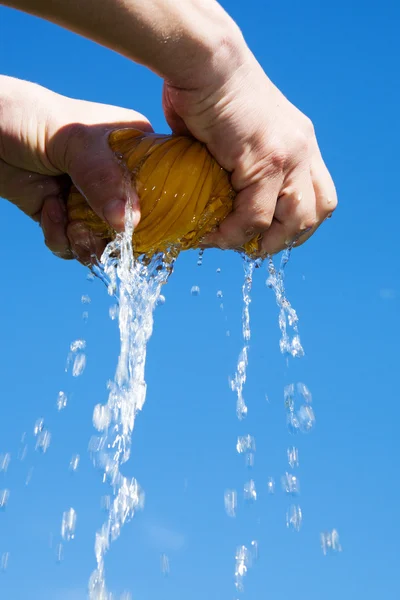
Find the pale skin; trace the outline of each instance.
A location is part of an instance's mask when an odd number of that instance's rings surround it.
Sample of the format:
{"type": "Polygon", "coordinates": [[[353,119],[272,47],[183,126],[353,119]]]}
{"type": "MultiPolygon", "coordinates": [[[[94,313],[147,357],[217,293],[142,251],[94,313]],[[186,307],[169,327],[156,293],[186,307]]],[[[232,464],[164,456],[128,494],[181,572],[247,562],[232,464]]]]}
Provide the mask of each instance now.
{"type": "MultiPolygon", "coordinates": [[[[336,208],[337,198],[334,184],[322,158],[311,121],[286,99],[268,78],[247,46],[238,28],[218,3],[212,0],[63,0],[3,0],[3,4],[43,17],[100,43],[151,69],[164,79],[163,106],[167,120],[174,133],[189,133],[205,143],[218,162],[231,173],[232,184],[237,193],[233,212],[204,241],[203,245],[237,249],[256,234],[261,234],[260,255],[273,254],[293,243],[304,243],[336,208]]],[[[130,110],[65,98],[33,84],[2,76],[0,80],[0,195],[19,206],[24,212],[41,222],[47,246],[58,255],[67,258],[76,254],[83,262],[91,252],[101,253],[101,244],[81,228],[68,226],[65,209],[66,191],[72,180],[83,193],[96,213],[118,231],[124,228],[125,203],[129,200],[133,202],[135,223],[140,221],[140,206],[134,192],[126,182],[123,171],[107,145],[107,135],[112,128],[129,125],[151,132],[151,126],[144,116],[130,110]]]]}

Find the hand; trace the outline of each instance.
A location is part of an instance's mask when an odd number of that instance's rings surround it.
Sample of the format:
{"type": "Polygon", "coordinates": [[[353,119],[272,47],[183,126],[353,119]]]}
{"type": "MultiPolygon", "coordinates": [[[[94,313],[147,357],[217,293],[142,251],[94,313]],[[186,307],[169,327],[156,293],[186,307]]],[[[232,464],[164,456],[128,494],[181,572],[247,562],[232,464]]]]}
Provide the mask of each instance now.
{"type": "Polygon", "coordinates": [[[57,255],[64,258],[78,257],[83,263],[89,263],[93,254],[100,256],[106,243],[97,238],[79,223],[68,224],[65,203],[72,181],[83,194],[94,211],[114,229],[120,232],[124,227],[125,205],[129,199],[134,209],[134,226],[140,220],[140,206],[129,179],[108,144],[108,135],[112,129],[130,126],[146,131],[153,131],[145,116],[131,110],[67,98],[34,84],[6,77],[0,77],[0,195],[13,203],[33,219],[41,224],[47,246],[57,255]]]}
{"type": "Polygon", "coordinates": [[[238,192],[233,211],[221,224],[218,230],[204,239],[204,245],[225,248],[239,248],[256,234],[262,234],[259,247],[261,255],[273,254],[292,244],[299,245],[309,238],[323,221],[332,214],[337,204],[335,186],[322,158],[311,121],[288,101],[267,77],[253,55],[243,44],[239,64],[229,58],[214,61],[215,69],[206,69],[200,64],[197,69],[201,83],[198,87],[193,79],[189,89],[172,83],[164,83],[163,103],[166,119],[175,133],[191,132],[198,139],[206,143],[210,151],[221,165],[231,172],[233,188],[238,192]]]}

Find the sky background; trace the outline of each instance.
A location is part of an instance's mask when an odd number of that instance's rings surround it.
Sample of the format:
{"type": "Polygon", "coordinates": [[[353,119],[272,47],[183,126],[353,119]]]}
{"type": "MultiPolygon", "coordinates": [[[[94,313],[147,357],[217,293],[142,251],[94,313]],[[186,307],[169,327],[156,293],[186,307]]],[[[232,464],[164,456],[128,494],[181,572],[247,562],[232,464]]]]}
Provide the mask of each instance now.
{"type": "MultiPolygon", "coordinates": [[[[224,5],[242,28],[248,42],[267,73],[289,98],[313,119],[323,154],[335,180],[340,202],[337,212],[304,247],[295,250],[287,269],[287,295],[298,313],[305,358],[287,364],[279,351],[278,312],[272,292],[265,287],[266,266],[256,272],[251,310],[252,338],[245,398],[250,410],[246,421],[239,423],[235,414],[235,397],[227,385],[241,346],[241,259],[233,253],[207,251],[201,268],[195,252],[181,256],[165,290],[166,304],[157,308],[147,364],[148,399],[134,431],[132,459],[124,472],[136,476],[146,492],[146,508],[127,526],[106,559],[109,588],[116,593],[131,590],[134,600],[235,600],[233,574],[235,546],[259,542],[259,559],[246,578],[243,600],[399,599],[399,402],[400,279],[398,261],[399,186],[398,181],[400,9],[395,1],[273,2],[225,0],[224,5]],[[283,387],[300,380],[311,389],[317,422],[312,434],[292,438],[286,430],[283,387]],[[285,529],[285,512],[291,502],[280,489],[279,478],[287,469],[286,448],[294,443],[299,449],[303,526],[299,534],[285,529]],[[237,435],[254,434],[258,448],[252,474],[235,450],[237,435]],[[324,557],[319,544],[319,532],[337,528],[344,552],[324,557]],[[238,517],[230,520],[224,512],[224,489],[239,490],[238,517]],[[252,476],[257,484],[258,501],[250,506],[243,502],[241,489],[252,476]],[[164,578],[159,566],[161,553],[169,555],[170,575],[164,578]],[[267,495],[267,477],[277,479],[277,494],[267,495]],[[193,284],[201,287],[198,298],[189,294],[193,284]],[[224,312],[219,307],[218,290],[223,290],[224,312]]],[[[10,552],[8,569],[0,576],[0,597],[9,600],[84,600],[89,575],[94,567],[93,536],[104,519],[99,498],[108,492],[87,453],[93,406],[107,399],[106,382],[114,373],[118,351],[118,329],[108,316],[110,301],[101,282],[88,282],[83,266],[59,261],[45,249],[40,229],[6,202],[1,201],[3,291],[0,297],[0,453],[11,452],[10,469],[0,475],[0,489],[10,489],[9,505],[0,516],[0,553],[10,552]],[[78,379],[63,372],[70,342],[81,337],[87,341],[87,368],[78,379]],[[62,513],[72,506],[78,513],[76,539],[65,545],[63,562],[56,562],[62,513]],[[34,451],[33,426],[42,416],[53,437],[46,455],[34,451]],[[55,400],[61,389],[70,397],[66,409],[58,413],[55,400]],[[80,469],[72,475],[67,468],[74,453],[81,454],[80,469]],[[24,431],[28,448],[25,460],[18,460],[24,431]],[[89,307],[81,305],[82,293],[92,297],[89,307]],[[88,323],[83,322],[82,311],[89,310],[88,323]]],[[[147,115],[156,131],[167,132],[160,105],[161,80],[113,52],[37,19],[0,7],[0,72],[34,81],[65,95],[135,108],[147,115]]]]}

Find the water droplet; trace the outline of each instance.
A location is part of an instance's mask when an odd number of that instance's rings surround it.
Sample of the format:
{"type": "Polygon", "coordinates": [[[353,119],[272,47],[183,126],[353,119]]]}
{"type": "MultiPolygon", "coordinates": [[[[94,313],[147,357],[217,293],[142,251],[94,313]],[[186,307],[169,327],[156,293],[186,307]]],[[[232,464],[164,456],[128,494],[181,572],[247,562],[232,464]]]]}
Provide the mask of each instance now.
{"type": "Polygon", "coordinates": [[[246,575],[248,570],[251,565],[251,557],[249,552],[246,546],[243,545],[237,548],[235,556],[235,587],[238,592],[243,592],[244,590],[243,580],[246,575]]]}
{"type": "Polygon", "coordinates": [[[81,300],[82,304],[90,304],[91,302],[91,298],[87,295],[82,295],[81,300]]]}
{"type": "Polygon", "coordinates": [[[315,416],[311,404],[311,395],[308,389],[301,383],[301,387],[291,384],[286,386],[284,392],[284,402],[286,411],[288,430],[294,434],[298,432],[307,433],[311,431],[315,424],[315,416]],[[305,400],[308,404],[299,404],[305,400]]]}
{"type": "Polygon", "coordinates": [[[254,541],[251,541],[250,550],[251,548],[251,562],[253,563],[257,561],[259,557],[259,548],[258,543],[256,540],[252,540],[254,541]]]}
{"type": "Polygon", "coordinates": [[[204,251],[203,249],[199,251],[198,261],[197,262],[197,266],[202,266],[204,253],[204,251]]]}
{"type": "Polygon", "coordinates": [[[83,353],[78,353],[75,358],[73,366],[72,375],[75,377],[82,375],[85,369],[86,365],[86,355],[83,353]]]}
{"type": "Polygon", "coordinates": [[[192,286],[191,291],[191,295],[194,296],[198,296],[200,293],[200,287],[198,286],[192,286]]]}
{"type": "Polygon", "coordinates": [[[32,466],[29,470],[25,480],[25,486],[28,486],[30,483],[32,479],[34,469],[32,466]]]}
{"type": "Polygon", "coordinates": [[[7,472],[11,459],[11,455],[10,453],[0,454],[0,472],[7,472]]]}
{"type": "Polygon", "coordinates": [[[275,481],[273,477],[269,477],[267,483],[267,490],[269,494],[274,494],[275,492],[275,481]]]}
{"type": "Polygon", "coordinates": [[[218,290],[217,293],[217,298],[223,298],[223,292],[220,290],[218,290]]]}
{"type": "Polygon", "coordinates": [[[79,466],[80,460],[80,455],[78,454],[74,454],[71,458],[69,465],[69,470],[73,472],[76,472],[79,466]]]}
{"type": "Polygon", "coordinates": [[[254,453],[250,452],[245,454],[245,464],[247,468],[253,468],[255,460],[255,456],[254,453]]]}
{"type": "Polygon", "coordinates": [[[306,402],[306,403],[310,404],[312,401],[312,395],[310,391],[307,386],[303,383],[299,382],[297,385],[297,389],[299,394],[303,397],[306,402]]]}
{"type": "Polygon", "coordinates": [[[62,518],[61,531],[61,535],[64,540],[67,541],[73,540],[75,536],[75,532],[77,519],[76,511],[72,508],[64,512],[62,518]]]}
{"type": "Polygon", "coordinates": [[[59,543],[56,548],[56,559],[57,563],[61,563],[62,562],[64,557],[64,553],[63,544],[61,543],[59,543]]]}
{"type": "Polygon", "coordinates": [[[88,273],[86,277],[87,281],[92,282],[94,281],[95,277],[94,273],[88,273]]]}
{"type": "Polygon", "coordinates": [[[111,413],[108,405],[99,404],[94,407],[93,416],[93,423],[95,428],[99,431],[103,431],[107,429],[111,421],[111,413]]]}
{"type": "Polygon", "coordinates": [[[60,411],[66,407],[68,399],[66,394],[62,391],[61,390],[58,394],[57,403],[57,407],[59,411],[60,411]]]}
{"type": "Polygon", "coordinates": [[[249,502],[255,502],[257,499],[257,495],[256,488],[254,480],[250,480],[250,481],[245,483],[244,488],[244,499],[249,502]]]}
{"type": "Polygon", "coordinates": [[[5,510],[9,500],[10,492],[8,489],[2,489],[4,490],[0,490],[0,508],[1,510],[5,510]]]}
{"type": "Polygon", "coordinates": [[[321,546],[323,553],[325,556],[329,553],[334,553],[343,551],[339,539],[339,535],[336,529],[334,529],[330,532],[324,532],[320,534],[321,546]]]}
{"type": "Polygon", "coordinates": [[[42,418],[40,418],[36,420],[34,427],[34,435],[36,436],[43,430],[44,424],[44,419],[42,418]]]}
{"type": "Polygon", "coordinates": [[[82,318],[85,324],[86,322],[87,324],[89,316],[89,312],[88,311],[84,311],[82,314],[82,318]]]}
{"type": "Polygon", "coordinates": [[[289,508],[286,514],[286,525],[288,528],[298,532],[300,530],[302,523],[302,512],[300,506],[292,504],[289,508]]]}
{"type": "Polygon", "coordinates": [[[236,517],[237,503],[237,494],[236,490],[226,490],[224,497],[224,500],[225,510],[228,516],[232,518],[236,517]]]}
{"type": "Polygon", "coordinates": [[[46,453],[49,447],[51,440],[51,434],[47,429],[43,429],[37,436],[36,442],[35,449],[42,452],[42,453],[46,453]]]}
{"type": "Polygon", "coordinates": [[[162,306],[160,305],[164,305],[166,300],[164,295],[160,294],[157,300],[157,305],[162,306]]]}
{"type": "Polygon", "coordinates": [[[170,572],[170,565],[169,558],[166,554],[162,553],[160,559],[161,571],[164,576],[168,576],[170,572]]]}
{"type": "Polygon", "coordinates": [[[10,553],[8,552],[4,552],[1,556],[0,565],[0,569],[3,573],[4,572],[7,570],[9,562],[10,553]]]}
{"type": "Polygon", "coordinates": [[[239,436],[237,440],[236,449],[238,453],[244,453],[250,451],[256,452],[255,451],[256,449],[255,438],[249,434],[244,436],[239,436]]]}
{"type": "Polygon", "coordinates": [[[111,320],[115,320],[118,316],[119,309],[117,304],[113,304],[109,309],[109,316],[111,320]]]}
{"type": "Polygon", "coordinates": [[[217,274],[221,273],[221,268],[217,268],[216,271],[216,273],[219,273],[217,274]]]}
{"type": "Polygon", "coordinates": [[[291,468],[294,468],[299,466],[299,457],[298,450],[296,447],[292,446],[287,449],[287,452],[288,462],[291,468]]]}
{"type": "Polygon", "coordinates": [[[283,491],[293,496],[299,495],[300,491],[300,487],[298,478],[294,475],[290,473],[286,472],[284,476],[283,476],[281,480],[282,486],[283,491]]]}
{"type": "Polygon", "coordinates": [[[70,344],[70,351],[72,352],[76,352],[79,350],[84,350],[86,347],[86,341],[82,339],[77,339],[70,344]]]}

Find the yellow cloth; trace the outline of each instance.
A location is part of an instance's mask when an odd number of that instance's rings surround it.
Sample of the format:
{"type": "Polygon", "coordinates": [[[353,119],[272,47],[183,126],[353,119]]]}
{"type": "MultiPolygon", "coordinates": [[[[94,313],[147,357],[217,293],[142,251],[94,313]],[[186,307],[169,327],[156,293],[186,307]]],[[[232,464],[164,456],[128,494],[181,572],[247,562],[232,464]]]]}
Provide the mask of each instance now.
{"type": "MultiPolygon", "coordinates": [[[[202,238],[223,220],[231,211],[235,193],[231,185],[229,175],[215,160],[208,151],[205,145],[189,137],[143,133],[134,129],[121,129],[111,133],[109,139],[110,147],[122,160],[131,174],[132,182],[140,199],[141,219],[133,234],[133,245],[135,253],[150,255],[174,246],[181,250],[199,247],[202,238]]],[[[70,221],[81,221],[91,228],[96,235],[105,239],[112,239],[116,234],[91,209],[82,195],[73,186],[68,199],[68,215],[70,221]]],[[[258,235],[243,248],[250,255],[255,254],[258,246],[258,235]]]]}

